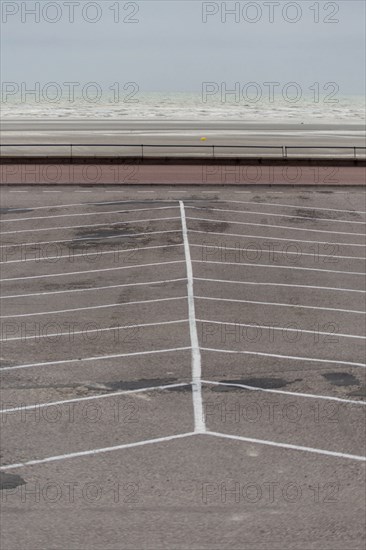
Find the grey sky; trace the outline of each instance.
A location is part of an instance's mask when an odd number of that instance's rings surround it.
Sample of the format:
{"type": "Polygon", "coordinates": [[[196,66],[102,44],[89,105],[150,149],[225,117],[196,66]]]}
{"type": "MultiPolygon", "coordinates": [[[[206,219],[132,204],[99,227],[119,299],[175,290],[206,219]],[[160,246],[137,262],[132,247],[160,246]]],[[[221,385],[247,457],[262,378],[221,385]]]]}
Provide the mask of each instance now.
{"type": "MultiPolygon", "coordinates": [[[[138,23],[122,22],[135,8],[120,1],[120,23],[115,23],[110,7],[117,4],[115,0],[98,1],[102,14],[100,21],[93,24],[82,20],[81,7],[89,2],[79,0],[80,7],[75,5],[75,22],[69,23],[69,9],[62,0],[58,2],[62,16],[59,22],[49,23],[41,16],[41,22],[35,24],[33,16],[25,15],[26,23],[21,23],[21,2],[8,2],[2,0],[2,81],[26,82],[73,81],[83,82],[96,81],[103,85],[133,81],[138,83],[141,91],[200,91],[202,81],[236,83],[277,81],[284,84],[293,80],[305,88],[315,82],[338,82],[341,94],[362,94],[365,88],[365,1],[351,0],[332,2],[297,1],[302,11],[299,22],[291,23],[284,21],[282,10],[287,1],[276,2],[273,24],[269,22],[270,8],[264,1],[250,2],[253,6],[248,8],[247,19],[252,19],[262,11],[262,16],[258,22],[250,24],[240,12],[240,23],[235,23],[234,16],[227,16],[227,22],[222,24],[220,12],[208,17],[207,24],[202,21],[203,1],[162,1],[148,0],[131,3],[139,5],[139,11],[131,18],[138,19],[138,23]],[[319,5],[320,23],[314,23],[316,5],[319,5]],[[325,17],[339,19],[339,23],[323,23],[325,17]],[[5,19],[6,12],[18,8],[19,12],[5,19]],[[331,15],[338,5],[340,12],[331,15]]],[[[288,18],[296,18],[296,7],[288,7],[288,18]]],[[[207,9],[215,11],[222,3],[211,2],[207,9]]],[[[50,6],[49,19],[55,17],[56,11],[50,6]]],[[[236,2],[226,2],[228,8],[233,8],[236,2]]],[[[91,7],[89,12],[91,19],[96,12],[91,7]]],[[[42,0],[41,5],[56,3],[42,0]]],[[[241,8],[249,2],[239,2],[241,8]]],[[[37,3],[27,2],[30,8],[37,3]]]]}

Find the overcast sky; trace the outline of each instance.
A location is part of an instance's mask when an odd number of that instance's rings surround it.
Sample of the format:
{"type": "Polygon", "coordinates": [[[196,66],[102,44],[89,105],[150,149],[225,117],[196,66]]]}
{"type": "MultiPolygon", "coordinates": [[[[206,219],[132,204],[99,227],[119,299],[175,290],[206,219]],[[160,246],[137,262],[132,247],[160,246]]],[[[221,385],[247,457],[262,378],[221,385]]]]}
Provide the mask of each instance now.
{"type": "MultiPolygon", "coordinates": [[[[220,12],[221,1],[206,3],[197,0],[120,2],[105,0],[98,2],[100,20],[94,23],[83,20],[81,9],[88,1],[68,2],[75,8],[74,23],[69,23],[71,9],[66,6],[66,1],[55,2],[41,1],[41,6],[50,5],[38,24],[33,16],[22,12],[21,5],[25,2],[9,2],[2,0],[2,58],[1,73],[2,81],[27,82],[72,81],[83,82],[96,81],[104,85],[134,81],[138,83],[141,91],[200,91],[202,82],[226,82],[228,87],[237,80],[242,83],[275,81],[283,83],[294,81],[304,87],[317,83],[338,82],[342,94],[362,94],[365,89],[365,6],[364,0],[328,2],[300,0],[287,7],[284,16],[282,10],[287,1],[273,2],[273,9],[264,2],[240,2],[239,23],[235,22],[235,16],[227,15],[227,22],[222,22],[226,15],[220,12]],[[203,23],[203,14],[218,11],[207,16],[207,22],[203,23]],[[55,18],[62,16],[56,24],[47,21],[55,18]],[[300,19],[292,24],[284,19],[300,19]],[[137,23],[129,23],[123,19],[135,19],[137,23]],[[340,21],[326,24],[325,19],[340,21]],[[119,17],[115,9],[118,3],[120,8],[119,17]],[[55,6],[56,2],[60,6],[57,14],[55,6]],[[270,22],[271,8],[274,21],[270,22]],[[315,22],[319,15],[320,23],[315,22]]],[[[97,14],[96,7],[89,6],[86,16],[92,20],[97,14]]],[[[233,8],[236,2],[226,2],[227,8],[233,8]]],[[[26,2],[30,10],[37,3],[26,2]]]]}

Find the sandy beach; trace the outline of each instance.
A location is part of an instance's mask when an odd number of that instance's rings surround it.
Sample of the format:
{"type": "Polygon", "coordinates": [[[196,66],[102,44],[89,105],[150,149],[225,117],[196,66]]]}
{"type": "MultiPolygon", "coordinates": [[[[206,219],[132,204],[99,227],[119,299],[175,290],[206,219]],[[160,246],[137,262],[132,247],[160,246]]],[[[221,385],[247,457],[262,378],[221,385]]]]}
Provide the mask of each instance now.
{"type": "MultiPolygon", "coordinates": [[[[352,147],[362,148],[366,146],[365,127],[361,124],[296,124],[252,123],[225,121],[120,121],[50,120],[46,121],[7,120],[2,122],[2,155],[49,155],[62,156],[70,154],[67,146],[73,145],[73,155],[103,155],[110,154],[141,156],[141,145],[145,146],[144,156],[212,156],[212,146],[216,146],[216,156],[282,156],[282,147],[312,147],[312,149],[291,151],[297,156],[353,156],[352,151],[345,148],[352,147]],[[322,151],[314,149],[319,147],[330,147],[322,151]],[[338,150],[334,147],[343,148],[338,150]]],[[[356,157],[361,158],[365,152],[359,149],[356,157]]]]}

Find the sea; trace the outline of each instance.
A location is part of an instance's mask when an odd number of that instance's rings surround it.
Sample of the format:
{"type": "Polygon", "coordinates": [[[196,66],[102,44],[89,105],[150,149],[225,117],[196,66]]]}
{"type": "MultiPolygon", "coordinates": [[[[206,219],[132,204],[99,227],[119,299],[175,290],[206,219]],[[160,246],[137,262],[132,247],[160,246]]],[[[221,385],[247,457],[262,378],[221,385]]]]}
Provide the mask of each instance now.
{"type": "Polygon", "coordinates": [[[254,123],[310,123],[365,124],[366,120],[365,96],[344,96],[330,102],[320,99],[316,102],[314,97],[304,97],[295,102],[286,100],[281,96],[274,96],[271,101],[263,99],[259,101],[239,101],[233,96],[228,96],[224,101],[219,97],[209,97],[204,102],[201,93],[172,93],[154,92],[152,93],[139,93],[132,99],[120,98],[117,102],[115,96],[101,97],[96,100],[88,98],[80,98],[70,101],[65,97],[56,101],[46,100],[22,100],[9,98],[6,102],[1,101],[1,119],[36,119],[41,120],[54,119],[137,120],[146,120],[167,121],[171,120],[190,121],[234,121],[254,123]]]}

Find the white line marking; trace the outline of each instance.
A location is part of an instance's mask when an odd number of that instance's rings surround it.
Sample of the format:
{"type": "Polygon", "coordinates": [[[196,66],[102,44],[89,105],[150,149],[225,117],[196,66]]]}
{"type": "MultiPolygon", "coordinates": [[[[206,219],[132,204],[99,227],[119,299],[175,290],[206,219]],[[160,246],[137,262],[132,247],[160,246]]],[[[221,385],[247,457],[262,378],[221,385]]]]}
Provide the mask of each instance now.
{"type": "Polygon", "coordinates": [[[93,456],[97,454],[109,452],[152,444],[190,437],[197,434],[194,432],[187,432],[187,433],[168,436],[126,444],[117,445],[115,446],[95,449],[53,456],[42,459],[33,460],[21,463],[5,465],[0,468],[1,471],[42,464],[68,459],[89,456],[93,456]]]}
{"type": "Polygon", "coordinates": [[[141,356],[154,354],[165,353],[180,351],[184,351],[191,350],[191,347],[186,347],[154,350],[121,354],[115,354],[103,356],[96,356],[79,359],[73,359],[53,361],[21,365],[17,365],[12,367],[1,367],[0,371],[18,370],[19,369],[36,367],[43,366],[50,366],[64,364],[76,363],[80,363],[99,360],[98,361],[104,360],[124,357],[141,356]]]}
{"type": "Polygon", "coordinates": [[[193,275],[189,244],[185,214],[184,203],[180,201],[181,220],[184,246],[187,275],[188,305],[191,346],[192,364],[192,392],[194,412],[195,430],[196,433],[203,433],[206,431],[204,414],[203,409],[201,375],[201,358],[197,330],[195,314],[194,294],[193,285],[193,275]]]}
{"type": "Polygon", "coordinates": [[[328,336],[340,337],[360,339],[366,340],[366,336],[338,333],[324,332],[316,330],[307,330],[299,328],[279,327],[265,325],[253,324],[248,324],[237,322],[237,323],[222,321],[214,321],[210,320],[196,319],[197,322],[205,323],[209,323],[221,325],[235,326],[242,327],[256,328],[267,329],[277,331],[281,331],[310,334],[315,336],[316,334],[328,336]]]}
{"type": "Polygon", "coordinates": [[[172,384],[156,386],[147,387],[131,390],[123,390],[115,392],[111,392],[100,395],[97,395],[66,400],[49,402],[45,403],[30,405],[21,404],[18,407],[6,409],[0,409],[0,414],[8,414],[41,408],[45,408],[51,406],[66,405],[64,404],[75,403],[81,401],[95,400],[119,396],[123,395],[153,391],[174,388],[179,387],[190,386],[190,383],[178,383],[176,384],[172,384]]]}
{"type": "Polygon", "coordinates": [[[278,394],[291,396],[295,397],[299,397],[319,399],[327,400],[358,405],[366,405],[366,401],[359,401],[340,398],[329,396],[320,395],[287,391],[270,389],[263,388],[245,385],[237,383],[208,381],[206,380],[202,380],[203,384],[222,386],[235,387],[242,388],[247,390],[278,394]]]}
{"type": "Polygon", "coordinates": [[[300,361],[314,362],[331,364],[344,365],[366,368],[366,364],[362,363],[352,362],[340,360],[341,361],[335,360],[323,359],[302,357],[296,356],[292,356],[277,354],[273,354],[261,352],[240,351],[236,350],[227,350],[211,348],[207,348],[201,347],[201,350],[211,352],[231,354],[241,354],[258,356],[279,358],[282,359],[288,359],[300,361]]]}
{"type": "Polygon", "coordinates": [[[362,221],[340,220],[341,219],[324,218],[300,216],[289,215],[269,212],[264,212],[236,210],[217,208],[189,206],[187,208],[206,211],[208,213],[213,212],[211,211],[226,212],[240,214],[258,215],[270,217],[278,217],[294,219],[298,219],[306,221],[316,221],[335,222],[340,223],[361,224],[365,225],[366,222],[362,221]]]}
{"type": "Polygon", "coordinates": [[[186,217],[190,220],[195,220],[216,223],[227,223],[230,225],[244,225],[257,226],[269,228],[286,229],[293,231],[300,231],[320,233],[326,233],[344,235],[360,236],[365,237],[365,233],[345,232],[315,229],[303,228],[288,226],[277,225],[260,223],[244,222],[235,221],[231,220],[225,220],[211,219],[195,217],[186,217]]]}
{"type": "MultiPolygon", "coordinates": [[[[195,280],[199,280],[209,282],[214,282],[234,284],[254,285],[261,286],[274,286],[294,288],[317,289],[324,290],[349,292],[366,293],[366,291],[362,290],[358,290],[346,288],[328,287],[308,285],[302,285],[290,284],[278,283],[256,282],[240,281],[226,280],[203,278],[195,277],[195,280]]],[[[356,311],[356,313],[364,313],[360,311],[356,311]]]]}
{"type": "Polygon", "coordinates": [[[142,212],[146,211],[151,212],[157,210],[176,209],[180,208],[177,206],[169,206],[165,207],[157,207],[138,209],[121,210],[113,211],[108,211],[85,213],[64,214],[58,215],[42,216],[22,218],[16,218],[10,219],[0,220],[0,223],[17,222],[22,221],[59,218],[72,217],[92,216],[118,214],[122,214],[134,212],[142,212]]]}
{"type": "Polygon", "coordinates": [[[3,231],[0,235],[14,234],[23,233],[30,233],[44,231],[56,231],[70,229],[92,228],[95,227],[106,227],[122,225],[126,225],[134,223],[138,223],[159,221],[163,221],[180,220],[180,217],[166,217],[168,218],[144,219],[132,220],[124,221],[112,222],[114,223],[109,222],[94,224],[83,225],[67,226],[57,226],[44,228],[15,230],[11,231],[3,231]]]}
{"type": "Polygon", "coordinates": [[[119,330],[126,330],[134,328],[142,328],[159,326],[176,324],[187,323],[189,319],[184,319],[182,320],[177,320],[161,322],[150,323],[130,325],[124,326],[117,326],[102,328],[91,329],[68,332],[64,332],[44,334],[33,335],[7,338],[0,340],[2,344],[14,341],[36,340],[44,338],[60,337],[69,336],[72,334],[72,336],[82,334],[87,334],[103,332],[107,332],[119,330]]]}
{"type": "Polygon", "coordinates": [[[324,241],[310,240],[282,238],[278,237],[274,237],[259,235],[233,234],[231,233],[215,232],[209,231],[211,232],[189,229],[189,233],[198,233],[207,235],[208,233],[211,235],[217,235],[229,237],[241,237],[255,239],[270,240],[292,242],[299,242],[315,244],[337,245],[349,247],[350,246],[365,247],[365,244],[345,243],[324,241]]]}
{"type": "Polygon", "coordinates": [[[306,210],[314,210],[327,211],[340,212],[352,214],[366,214],[366,211],[349,210],[337,209],[318,207],[299,205],[291,205],[279,203],[266,203],[251,201],[239,201],[225,200],[226,203],[247,204],[254,205],[252,204],[257,204],[261,206],[275,206],[289,208],[294,208],[306,210]]]}
{"type": "Polygon", "coordinates": [[[150,285],[161,284],[176,282],[186,281],[186,278],[179,278],[175,279],[153,281],[150,281],[138,283],[133,283],[95,287],[77,289],[73,289],[57,291],[42,292],[38,293],[20,294],[14,295],[0,296],[0,300],[3,299],[10,299],[19,298],[40,296],[49,295],[54,295],[67,293],[84,292],[94,291],[101,290],[106,290],[124,287],[129,287],[150,285]]]}
{"type": "Polygon", "coordinates": [[[283,269],[297,270],[306,271],[312,271],[325,273],[353,275],[360,275],[365,277],[365,272],[353,272],[337,270],[333,270],[313,268],[309,268],[293,266],[286,266],[262,264],[247,263],[229,262],[211,261],[205,260],[193,260],[193,263],[213,264],[227,266],[227,265],[236,266],[242,266],[255,268],[260,267],[264,268],[283,269]]]}
{"type": "Polygon", "coordinates": [[[8,248],[20,246],[22,247],[31,246],[35,246],[43,244],[67,243],[69,242],[94,241],[103,239],[107,239],[124,238],[124,239],[137,237],[138,236],[152,235],[172,233],[177,233],[181,230],[169,230],[167,231],[157,231],[151,232],[133,233],[129,234],[123,233],[117,235],[101,237],[83,237],[72,239],[61,240],[51,241],[46,241],[26,243],[9,243],[5,245],[0,246],[0,248],[8,248]]]}
{"type": "Polygon", "coordinates": [[[74,275],[83,275],[93,273],[97,273],[114,271],[128,269],[141,268],[155,266],[155,267],[165,265],[178,264],[185,263],[184,260],[175,260],[177,261],[157,262],[159,263],[142,264],[130,266],[122,266],[110,268],[105,268],[94,270],[71,272],[52,274],[39,275],[22,277],[0,279],[0,282],[7,282],[21,280],[37,279],[58,277],[74,275]]]}
{"type": "MultiPolygon", "coordinates": [[[[74,254],[72,251],[69,255],[55,256],[47,256],[40,258],[29,258],[14,260],[5,261],[1,261],[0,264],[8,264],[30,262],[39,262],[37,263],[47,262],[54,259],[57,260],[68,259],[72,262],[74,258],[81,257],[86,259],[90,258],[88,253],[84,253],[74,254]]],[[[117,256],[122,253],[126,253],[137,252],[147,250],[170,248],[175,247],[179,247],[183,246],[183,243],[178,244],[164,245],[155,246],[143,247],[120,249],[106,251],[89,252],[94,261],[96,256],[100,256],[110,254],[114,254],[117,256]]]]}
{"type": "Polygon", "coordinates": [[[109,308],[120,307],[132,305],[137,305],[141,304],[167,302],[165,301],[185,300],[186,296],[181,297],[176,297],[147,300],[127,302],[111,304],[106,304],[95,306],[91,306],[59,310],[49,311],[45,311],[33,313],[18,314],[14,315],[8,315],[0,316],[0,319],[11,318],[26,317],[30,317],[44,315],[52,315],[62,313],[67,313],[71,312],[89,310],[109,308]]]}
{"type": "MultiPolygon", "coordinates": [[[[246,250],[240,248],[228,247],[224,244],[208,243],[206,242],[202,244],[190,244],[191,247],[199,247],[207,249],[211,248],[215,251],[216,250],[220,251],[221,249],[225,251],[227,250],[231,251],[235,251],[240,253],[244,251],[243,250],[249,253],[256,252],[275,254],[295,255],[299,258],[302,256],[309,256],[314,258],[315,261],[318,258],[322,257],[330,259],[335,258],[346,259],[359,260],[366,261],[366,256],[362,257],[354,256],[344,256],[329,254],[308,253],[304,253],[303,251],[298,252],[284,251],[276,251],[270,248],[266,249],[254,249],[250,247],[246,250]]],[[[1,263],[12,263],[10,262],[0,262],[1,263]]]]}
{"type": "Polygon", "coordinates": [[[318,306],[309,306],[303,305],[291,304],[272,302],[267,302],[245,300],[233,299],[210,297],[197,296],[194,298],[198,299],[227,302],[248,303],[260,305],[264,305],[286,307],[292,307],[297,308],[310,309],[330,311],[342,312],[347,313],[354,313],[359,314],[366,315],[366,311],[352,310],[320,307],[318,306]]]}
{"type": "MultiPolygon", "coordinates": [[[[118,199],[119,200],[98,202],[97,203],[93,202],[94,203],[84,203],[83,206],[87,205],[91,206],[112,205],[116,205],[116,203],[121,204],[129,204],[133,205],[137,203],[144,202],[144,199],[138,200],[129,199],[129,200],[122,201],[118,199]]],[[[150,200],[152,199],[147,199],[152,203],[170,203],[175,205],[177,204],[176,200],[172,199],[162,199],[156,198],[158,199],[153,199],[153,201],[150,200]]]]}
{"type": "Polygon", "coordinates": [[[364,456],[355,455],[344,453],[332,451],[325,450],[309,447],[302,446],[276,442],[267,440],[263,440],[252,438],[244,437],[221,433],[208,431],[207,434],[221,438],[225,438],[240,441],[258,444],[271,446],[281,448],[289,449],[297,451],[309,452],[323,455],[360,461],[365,461],[366,459],[364,456]]]}
{"type": "MultiPolygon", "coordinates": [[[[112,205],[116,206],[116,203],[121,204],[129,204],[133,205],[137,202],[142,202],[140,201],[133,200],[129,200],[121,201],[122,200],[111,201],[95,202],[77,203],[57,205],[50,205],[34,207],[28,207],[12,208],[12,212],[28,210],[30,211],[39,210],[60,208],[81,207],[91,207],[105,205],[112,205]]],[[[165,202],[176,204],[175,200],[169,199],[159,199],[154,202],[163,203],[167,203],[165,202]]],[[[18,192],[23,192],[22,190],[18,192]]]]}

